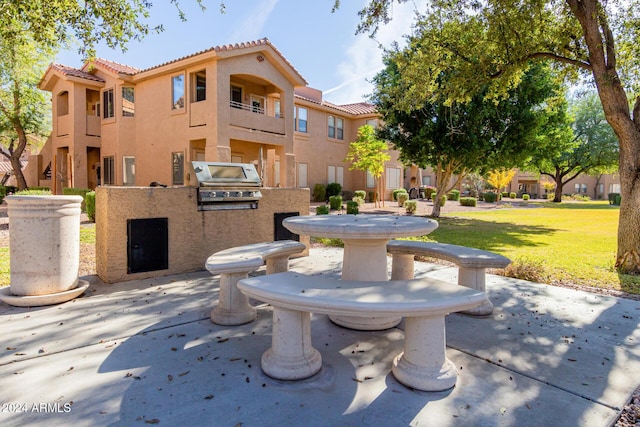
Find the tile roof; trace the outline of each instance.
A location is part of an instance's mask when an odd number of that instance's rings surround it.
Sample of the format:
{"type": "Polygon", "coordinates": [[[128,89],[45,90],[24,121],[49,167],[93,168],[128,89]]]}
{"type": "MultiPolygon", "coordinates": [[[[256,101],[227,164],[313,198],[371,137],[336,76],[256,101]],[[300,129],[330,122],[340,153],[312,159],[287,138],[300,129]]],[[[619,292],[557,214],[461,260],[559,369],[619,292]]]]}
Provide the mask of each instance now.
{"type": "Polygon", "coordinates": [[[331,108],[348,114],[355,115],[376,114],[377,111],[374,105],[369,103],[364,102],[349,104],[341,105],[337,105],[324,100],[320,102],[314,99],[303,96],[298,93],[296,93],[293,95],[297,98],[329,108],[331,108]]]}
{"type": "Polygon", "coordinates": [[[245,42],[223,45],[216,46],[200,51],[148,68],[140,71],[148,71],[186,59],[190,58],[213,51],[220,52],[236,50],[258,46],[270,46],[283,60],[287,65],[293,69],[296,73],[302,77],[298,70],[294,67],[278,49],[271,43],[269,39],[265,37],[257,40],[245,42]]]}
{"type": "MultiPolygon", "coordinates": [[[[122,64],[109,60],[101,58],[95,58],[92,62],[96,64],[100,65],[109,70],[115,73],[120,74],[133,75],[141,71],[140,69],[126,65],[122,64]]],[[[86,68],[91,66],[90,61],[84,65],[82,69],[86,71],[86,68]]]]}
{"type": "MultiPolygon", "coordinates": [[[[52,63],[48,68],[56,70],[67,76],[81,78],[94,81],[101,82],[105,81],[101,78],[86,71],[71,67],[61,64],[52,63]]],[[[46,71],[44,75],[47,75],[46,71]]]]}
{"type": "Polygon", "coordinates": [[[346,104],[338,106],[340,108],[349,112],[354,115],[367,114],[373,114],[377,113],[376,109],[374,105],[366,102],[360,102],[358,103],[346,104]]]}
{"type": "MultiPolygon", "coordinates": [[[[13,171],[12,164],[8,161],[0,161],[0,173],[6,174],[8,173],[12,173],[13,171]]],[[[25,160],[20,160],[22,169],[24,169],[26,166],[28,162],[25,160]]]]}

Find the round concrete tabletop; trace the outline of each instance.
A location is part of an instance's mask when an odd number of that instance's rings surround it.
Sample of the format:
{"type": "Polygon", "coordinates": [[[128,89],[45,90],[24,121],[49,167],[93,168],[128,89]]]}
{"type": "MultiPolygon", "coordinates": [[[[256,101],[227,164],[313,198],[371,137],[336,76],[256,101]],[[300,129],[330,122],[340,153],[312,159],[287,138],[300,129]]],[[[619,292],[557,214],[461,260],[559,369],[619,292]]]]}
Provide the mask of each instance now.
{"type": "Polygon", "coordinates": [[[313,215],[288,217],[283,221],[283,225],[294,233],[319,237],[363,239],[389,239],[399,237],[408,237],[429,234],[439,226],[436,221],[422,217],[412,216],[382,215],[349,215],[313,215]]]}

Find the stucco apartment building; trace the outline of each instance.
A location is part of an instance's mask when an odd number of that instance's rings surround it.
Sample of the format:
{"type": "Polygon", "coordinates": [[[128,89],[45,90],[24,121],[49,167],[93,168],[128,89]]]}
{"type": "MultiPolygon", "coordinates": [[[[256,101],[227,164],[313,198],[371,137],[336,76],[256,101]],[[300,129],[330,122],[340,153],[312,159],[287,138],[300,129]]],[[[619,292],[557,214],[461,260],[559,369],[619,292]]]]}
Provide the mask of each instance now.
{"type": "MultiPolygon", "coordinates": [[[[171,186],[197,185],[189,162],[196,160],[227,162],[254,163],[263,179],[263,185],[271,187],[312,187],[318,183],[340,182],[347,190],[374,190],[373,178],[360,171],[350,171],[350,163],[344,161],[350,142],[356,138],[358,128],[365,124],[376,125],[378,117],[373,106],[366,103],[338,105],[323,101],[321,92],[307,86],[306,80],[267,38],[246,43],[219,46],[143,70],[102,59],[95,59],[79,69],[51,63],[38,86],[52,94],[53,130],[47,143],[38,155],[31,157],[25,174],[29,185],[88,188],[104,185],[147,186],[154,182],[171,186]]],[[[395,151],[391,151],[391,159],[386,166],[386,188],[390,190],[403,185],[402,166],[395,151]]]]}

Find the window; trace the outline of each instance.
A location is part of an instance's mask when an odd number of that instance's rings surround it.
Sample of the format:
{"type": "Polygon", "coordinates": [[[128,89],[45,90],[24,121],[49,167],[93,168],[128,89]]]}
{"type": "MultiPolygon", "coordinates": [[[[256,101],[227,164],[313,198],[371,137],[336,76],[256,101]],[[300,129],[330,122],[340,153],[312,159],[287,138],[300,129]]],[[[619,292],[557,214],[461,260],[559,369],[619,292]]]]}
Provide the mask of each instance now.
{"type": "Polygon", "coordinates": [[[584,194],[588,193],[587,192],[587,184],[581,184],[581,192],[584,194]]]}
{"type": "Polygon", "coordinates": [[[328,137],[342,140],[344,138],[343,131],[344,125],[344,121],[342,118],[338,118],[333,116],[328,116],[328,137]]]}
{"type": "Polygon", "coordinates": [[[135,157],[131,156],[123,156],[123,185],[135,185],[135,157]]]}
{"type": "Polygon", "coordinates": [[[375,187],[375,178],[368,170],[366,173],[366,186],[367,188],[371,188],[375,187]]]}
{"type": "Polygon", "coordinates": [[[231,106],[235,108],[242,108],[242,88],[238,86],[233,86],[232,84],[231,88],[231,92],[230,96],[231,102],[231,106]]]}
{"type": "Polygon", "coordinates": [[[113,155],[108,157],[104,157],[103,162],[103,179],[104,185],[115,185],[114,179],[115,173],[114,163],[114,159],[113,155]]]}
{"type": "Polygon", "coordinates": [[[68,114],[69,110],[69,96],[68,91],[63,91],[58,95],[57,100],[57,116],[64,116],[68,114]]]}
{"type": "Polygon", "coordinates": [[[328,180],[327,184],[334,183],[334,182],[343,185],[343,181],[344,169],[342,166],[337,166],[329,165],[328,168],[328,180]]]}
{"type": "Polygon", "coordinates": [[[401,184],[400,183],[401,181],[402,169],[398,168],[390,167],[386,167],[386,188],[391,189],[395,189],[400,188],[401,184]]]}
{"type": "Polygon", "coordinates": [[[299,107],[295,107],[294,112],[294,129],[295,131],[307,133],[307,116],[308,112],[306,108],[299,107]]]}
{"type": "Polygon", "coordinates": [[[114,103],[114,93],[113,89],[103,91],[103,101],[102,105],[103,111],[103,118],[105,119],[114,117],[115,108],[114,103]]]}
{"type": "Polygon", "coordinates": [[[370,125],[371,126],[375,129],[377,128],[377,120],[375,119],[369,119],[367,120],[366,121],[366,125],[370,125]]]}
{"type": "Polygon", "coordinates": [[[173,152],[172,155],[172,185],[184,185],[184,152],[173,152]]]}
{"type": "Polygon", "coordinates": [[[297,166],[297,187],[300,188],[306,188],[308,187],[308,183],[307,179],[308,175],[308,164],[306,163],[298,163],[297,166]]]}
{"type": "Polygon", "coordinates": [[[184,75],[179,75],[172,77],[172,109],[175,110],[179,109],[183,109],[185,104],[184,93],[184,75]]]}
{"type": "Polygon", "coordinates": [[[251,110],[252,112],[261,114],[265,114],[265,98],[261,96],[253,95],[251,95],[251,110]]]}
{"type": "Polygon", "coordinates": [[[134,87],[122,87],[122,97],[123,101],[122,110],[122,116],[127,117],[133,117],[135,108],[134,99],[134,87]]]}
{"type": "Polygon", "coordinates": [[[281,104],[280,100],[275,100],[274,103],[274,117],[279,118],[281,117],[281,104]]]}
{"type": "Polygon", "coordinates": [[[609,184],[609,193],[620,193],[621,191],[620,184],[609,184]]]}
{"type": "Polygon", "coordinates": [[[422,179],[422,186],[431,186],[431,176],[424,176],[423,174],[422,179]]]}
{"type": "Polygon", "coordinates": [[[192,94],[192,98],[191,102],[198,102],[206,100],[206,71],[201,71],[191,74],[192,94]]]}

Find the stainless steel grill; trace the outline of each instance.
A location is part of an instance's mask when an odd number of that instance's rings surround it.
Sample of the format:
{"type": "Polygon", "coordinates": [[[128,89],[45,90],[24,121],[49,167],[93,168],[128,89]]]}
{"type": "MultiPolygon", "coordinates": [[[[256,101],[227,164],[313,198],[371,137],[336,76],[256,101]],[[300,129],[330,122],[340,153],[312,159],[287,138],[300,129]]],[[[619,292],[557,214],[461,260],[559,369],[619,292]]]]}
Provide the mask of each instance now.
{"type": "Polygon", "coordinates": [[[256,209],[262,196],[260,191],[261,181],[253,164],[193,161],[192,165],[198,184],[198,210],[241,209],[256,209]]]}

